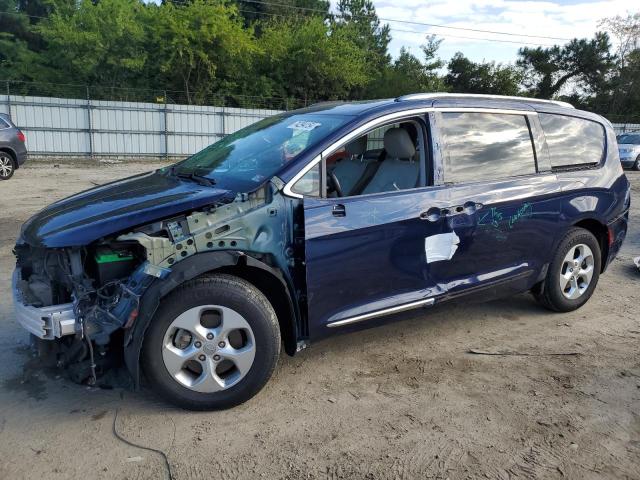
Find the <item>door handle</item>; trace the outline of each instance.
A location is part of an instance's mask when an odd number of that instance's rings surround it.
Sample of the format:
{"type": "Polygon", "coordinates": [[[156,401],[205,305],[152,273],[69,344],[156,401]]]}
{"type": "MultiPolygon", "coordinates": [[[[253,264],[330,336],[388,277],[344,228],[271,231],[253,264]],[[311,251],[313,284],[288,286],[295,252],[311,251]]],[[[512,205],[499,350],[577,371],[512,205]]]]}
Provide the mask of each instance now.
{"type": "Polygon", "coordinates": [[[342,217],[346,216],[346,209],[344,205],[342,204],[334,204],[332,208],[332,215],[338,217],[342,217]]]}
{"type": "Polygon", "coordinates": [[[420,214],[419,219],[431,222],[435,222],[445,217],[461,214],[466,214],[471,215],[484,206],[482,204],[468,201],[463,205],[441,208],[433,207],[420,214]]]}
{"type": "Polygon", "coordinates": [[[441,208],[433,207],[422,213],[418,216],[421,220],[425,220],[431,222],[436,222],[447,215],[450,212],[445,208],[441,208]]]}

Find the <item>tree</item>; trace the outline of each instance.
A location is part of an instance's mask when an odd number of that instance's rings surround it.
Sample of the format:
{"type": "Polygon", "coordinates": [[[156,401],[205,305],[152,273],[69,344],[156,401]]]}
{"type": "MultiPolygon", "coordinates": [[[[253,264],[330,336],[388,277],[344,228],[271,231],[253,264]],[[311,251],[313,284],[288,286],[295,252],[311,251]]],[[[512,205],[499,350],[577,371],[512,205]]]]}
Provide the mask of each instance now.
{"type": "MultiPolygon", "coordinates": [[[[276,2],[245,0],[236,0],[239,11],[245,20],[245,26],[249,26],[260,22],[264,22],[274,18],[300,18],[310,16],[320,16],[327,19],[329,15],[330,2],[325,0],[278,0],[276,2]]],[[[260,25],[257,25],[257,30],[260,31],[260,25]]]]}
{"type": "Polygon", "coordinates": [[[640,115],[640,58],[640,12],[623,17],[619,16],[604,19],[599,23],[617,39],[617,66],[612,72],[606,88],[599,88],[591,97],[578,99],[588,108],[605,113],[613,120],[637,122],[640,115]]]}
{"type": "Polygon", "coordinates": [[[25,1],[0,0],[0,71],[3,79],[28,80],[34,80],[40,78],[47,78],[53,73],[42,68],[40,52],[47,47],[33,26],[40,20],[37,16],[29,16],[30,9],[25,8],[25,1]]]}
{"type": "Polygon", "coordinates": [[[475,63],[465,57],[461,52],[457,52],[448,63],[448,72],[443,81],[452,92],[506,95],[518,95],[522,76],[518,69],[509,65],[503,65],[492,62],[485,62],[475,63]]]}
{"type": "Polygon", "coordinates": [[[618,50],[617,55],[620,68],[624,68],[627,58],[631,53],[640,48],[640,13],[630,14],[625,17],[617,16],[603,19],[598,25],[604,28],[617,38],[618,42],[618,50]]]}
{"type": "MultiPolygon", "coordinates": [[[[388,46],[391,40],[390,29],[388,25],[383,25],[378,17],[372,0],[339,0],[337,7],[338,13],[335,17],[332,28],[358,47],[363,57],[369,79],[373,80],[390,65],[391,57],[388,52],[388,46]]],[[[361,98],[366,91],[362,88],[351,92],[353,98],[361,98]]]]}
{"type": "Polygon", "coordinates": [[[598,32],[592,40],[582,39],[575,39],[563,46],[556,46],[545,48],[540,47],[534,48],[525,47],[519,50],[517,64],[522,70],[524,81],[524,85],[530,95],[542,98],[550,98],[560,93],[563,88],[571,82],[575,88],[581,89],[585,94],[590,94],[600,91],[606,87],[607,78],[615,64],[615,56],[610,51],[611,47],[607,33],[598,32]]]}
{"type": "Polygon", "coordinates": [[[290,98],[305,99],[307,103],[313,101],[346,98],[353,89],[362,88],[368,80],[365,58],[361,49],[352,42],[352,38],[342,29],[330,29],[323,19],[318,17],[310,17],[300,21],[288,20],[271,22],[264,29],[260,42],[263,52],[260,61],[259,76],[265,95],[275,95],[290,98]]]}
{"type": "Polygon", "coordinates": [[[186,4],[167,4],[151,9],[156,10],[149,25],[151,30],[145,51],[153,52],[153,62],[158,65],[160,81],[184,91],[187,103],[202,103],[208,95],[223,93],[239,93],[242,85],[250,79],[252,57],[258,50],[251,29],[243,28],[243,22],[236,7],[221,0],[194,0],[186,4]]]}
{"type": "Polygon", "coordinates": [[[424,58],[423,62],[402,46],[399,57],[389,66],[384,69],[372,83],[367,90],[367,96],[373,98],[395,97],[406,94],[420,92],[433,92],[442,91],[446,89],[442,79],[437,72],[444,64],[437,56],[437,51],[441,43],[435,36],[431,35],[427,37],[427,43],[421,47],[424,58]]]}
{"type": "Polygon", "coordinates": [[[58,66],[55,76],[49,80],[57,82],[78,82],[112,86],[140,86],[144,82],[140,77],[149,54],[144,48],[146,22],[143,19],[146,8],[141,2],[128,0],[103,0],[95,3],[89,0],[82,0],[76,7],[69,9],[55,9],[48,19],[40,23],[37,28],[48,46],[45,61],[51,67],[58,66]]]}

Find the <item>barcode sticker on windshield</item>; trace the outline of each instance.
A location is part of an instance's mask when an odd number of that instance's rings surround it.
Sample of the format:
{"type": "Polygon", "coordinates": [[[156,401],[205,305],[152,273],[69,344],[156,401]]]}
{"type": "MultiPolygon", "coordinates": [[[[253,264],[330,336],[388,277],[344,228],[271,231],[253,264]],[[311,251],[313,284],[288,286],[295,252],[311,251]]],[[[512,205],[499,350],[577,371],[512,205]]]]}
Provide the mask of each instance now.
{"type": "Polygon", "coordinates": [[[287,128],[296,130],[309,131],[313,130],[319,126],[321,126],[321,123],[312,122],[308,121],[296,121],[287,127],[287,128]]]}

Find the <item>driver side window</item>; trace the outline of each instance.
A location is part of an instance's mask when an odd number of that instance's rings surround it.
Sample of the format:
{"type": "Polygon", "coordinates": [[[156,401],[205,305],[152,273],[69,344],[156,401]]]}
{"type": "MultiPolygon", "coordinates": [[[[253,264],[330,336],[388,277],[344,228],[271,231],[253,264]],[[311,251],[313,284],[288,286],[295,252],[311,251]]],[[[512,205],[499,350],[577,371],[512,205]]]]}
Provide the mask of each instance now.
{"type": "Polygon", "coordinates": [[[326,168],[326,197],[346,197],[404,190],[426,185],[426,143],[424,122],[419,118],[409,118],[377,127],[354,139],[330,154],[301,177],[292,188],[293,192],[306,196],[320,197],[323,193],[321,188],[322,168],[326,168]]]}
{"type": "Polygon", "coordinates": [[[411,189],[425,184],[425,145],[422,122],[418,119],[408,119],[378,127],[349,142],[341,149],[326,157],[327,187],[327,197],[347,197],[411,189]]]}

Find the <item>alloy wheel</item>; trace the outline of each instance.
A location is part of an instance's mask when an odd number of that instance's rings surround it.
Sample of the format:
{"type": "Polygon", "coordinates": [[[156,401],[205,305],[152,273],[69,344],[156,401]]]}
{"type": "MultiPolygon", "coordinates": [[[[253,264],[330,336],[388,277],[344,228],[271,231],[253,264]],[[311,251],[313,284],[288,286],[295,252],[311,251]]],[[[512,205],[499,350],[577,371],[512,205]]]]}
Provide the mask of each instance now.
{"type": "Polygon", "coordinates": [[[595,261],[593,253],[589,246],[583,244],[579,244],[572,247],[566,255],[563,261],[559,277],[560,287],[564,296],[569,299],[574,300],[582,296],[589,286],[593,277],[595,261]]]}
{"type": "Polygon", "coordinates": [[[0,177],[8,178],[12,175],[13,169],[13,161],[8,155],[4,154],[0,154],[0,177]]]}
{"type": "Polygon", "coordinates": [[[251,327],[244,317],[234,310],[218,305],[206,305],[192,308],[179,315],[170,325],[165,335],[162,347],[162,357],[167,371],[178,383],[191,390],[203,393],[209,393],[225,390],[235,385],[247,375],[253,364],[256,351],[255,340],[251,327]]]}

